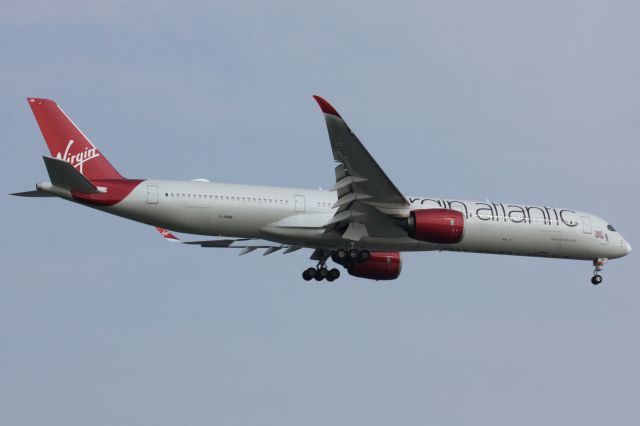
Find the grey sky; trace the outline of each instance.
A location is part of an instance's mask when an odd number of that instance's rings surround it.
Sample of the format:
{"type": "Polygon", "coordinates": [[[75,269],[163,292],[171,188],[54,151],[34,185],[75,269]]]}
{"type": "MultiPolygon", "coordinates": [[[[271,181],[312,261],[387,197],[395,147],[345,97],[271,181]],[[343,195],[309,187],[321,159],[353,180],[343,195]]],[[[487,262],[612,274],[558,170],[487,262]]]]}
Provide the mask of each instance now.
{"type": "MultiPolygon", "coordinates": [[[[0,11],[0,120],[4,144],[2,194],[28,189],[47,176],[40,157],[47,151],[25,97],[53,97],[125,176],[187,179],[205,177],[213,181],[317,187],[331,187],[333,166],[324,121],[310,95],[319,93],[333,103],[396,184],[406,194],[529,202],[583,209],[610,220],[637,250],[640,242],[637,223],[640,89],[639,3],[629,1],[509,2],[273,2],[218,4],[212,2],[110,1],[3,2],[0,11]]],[[[636,253],[607,265],[602,286],[592,287],[588,262],[437,253],[405,254],[401,279],[386,284],[345,277],[333,284],[307,284],[300,278],[310,252],[237,257],[238,252],[167,245],[151,228],[57,200],[29,200],[3,196],[2,209],[5,226],[0,262],[0,423],[16,425],[169,424],[387,425],[391,424],[590,425],[639,423],[640,313],[636,253]]]]}

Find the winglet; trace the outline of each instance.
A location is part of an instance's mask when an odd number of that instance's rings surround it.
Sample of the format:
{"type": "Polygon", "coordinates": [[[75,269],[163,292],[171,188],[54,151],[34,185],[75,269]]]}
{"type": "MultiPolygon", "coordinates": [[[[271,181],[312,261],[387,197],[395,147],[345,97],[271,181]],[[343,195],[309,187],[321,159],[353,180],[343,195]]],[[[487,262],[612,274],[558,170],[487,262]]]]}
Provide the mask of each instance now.
{"type": "Polygon", "coordinates": [[[320,107],[323,113],[328,114],[329,114],[342,118],[335,108],[327,101],[321,97],[317,95],[313,95],[313,97],[320,107]]]}
{"type": "Polygon", "coordinates": [[[156,228],[161,235],[165,238],[165,240],[172,242],[180,242],[179,238],[176,237],[176,236],[166,229],[158,227],[156,227],[156,228]]]}

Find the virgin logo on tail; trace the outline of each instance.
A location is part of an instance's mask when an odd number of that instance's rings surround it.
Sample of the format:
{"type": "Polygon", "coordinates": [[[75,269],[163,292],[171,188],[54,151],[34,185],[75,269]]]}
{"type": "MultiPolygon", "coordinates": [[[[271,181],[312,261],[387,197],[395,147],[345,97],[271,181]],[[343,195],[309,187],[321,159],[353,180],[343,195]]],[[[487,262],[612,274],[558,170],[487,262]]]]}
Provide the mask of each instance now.
{"type": "Polygon", "coordinates": [[[69,140],[68,144],[65,150],[64,155],[59,152],[56,154],[55,158],[64,160],[68,162],[82,173],[83,173],[83,164],[88,161],[92,159],[100,156],[100,154],[95,147],[86,147],[83,152],[70,155],[69,151],[75,140],[69,140]]]}

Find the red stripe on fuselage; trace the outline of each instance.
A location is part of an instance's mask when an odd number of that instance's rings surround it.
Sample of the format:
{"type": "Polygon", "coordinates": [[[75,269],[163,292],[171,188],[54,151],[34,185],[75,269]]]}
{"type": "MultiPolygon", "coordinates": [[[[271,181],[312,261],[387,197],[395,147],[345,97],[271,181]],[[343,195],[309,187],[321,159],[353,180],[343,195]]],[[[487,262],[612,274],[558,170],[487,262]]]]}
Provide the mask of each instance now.
{"type": "Polygon", "coordinates": [[[144,181],[140,179],[104,180],[96,179],[91,181],[95,186],[106,188],[106,192],[102,193],[88,194],[75,192],[71,192],[72,197],[77,201],[91,205],[102,206],[112,206],[120,202],[130,194],[138,185],[144,181]]]}

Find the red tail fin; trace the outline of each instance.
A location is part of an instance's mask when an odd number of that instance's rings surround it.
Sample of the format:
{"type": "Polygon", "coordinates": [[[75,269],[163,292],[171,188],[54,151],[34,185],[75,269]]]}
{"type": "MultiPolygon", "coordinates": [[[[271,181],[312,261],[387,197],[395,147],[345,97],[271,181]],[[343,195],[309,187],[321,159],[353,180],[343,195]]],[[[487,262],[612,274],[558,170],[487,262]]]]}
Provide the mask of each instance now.
{"type": "Polygon", "coordinates": [[[124,179],[95,146],[82,133],[55,102],[47,99],[27,98],[45,140],[53,157],[67,161],[83,174],[88,180],[99,179],[124,179]]]}

